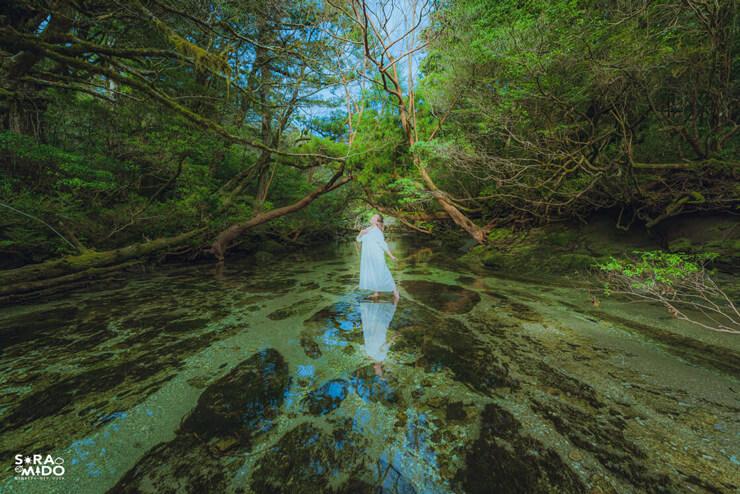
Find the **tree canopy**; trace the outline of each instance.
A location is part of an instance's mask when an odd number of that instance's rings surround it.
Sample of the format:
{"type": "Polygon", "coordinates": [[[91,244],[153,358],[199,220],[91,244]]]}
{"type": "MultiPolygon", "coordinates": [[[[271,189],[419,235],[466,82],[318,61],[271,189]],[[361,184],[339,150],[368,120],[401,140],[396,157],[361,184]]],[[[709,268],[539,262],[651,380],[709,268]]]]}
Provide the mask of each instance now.
{"type": "Polygon", "coordinates": [[[340,234],[370,207],[395,216],[408,228],[425,233],[448,227],[485,244],[493,226],[518,227],[587,217],[600,210],[615,211],[617,229],[637,223],[653,228],[669,217],[703,211],[736,211],[738,195],[738,36],[736,2],[695,0],[638,2],[450,0],[204,1],[138,0],[130,2],[10,0],[0,10],[0,205],[0,251],[12,266],[167,239],[160,249],[171,254],[224,258],[227,250],[257,235],[291,243],[340,234]]]}

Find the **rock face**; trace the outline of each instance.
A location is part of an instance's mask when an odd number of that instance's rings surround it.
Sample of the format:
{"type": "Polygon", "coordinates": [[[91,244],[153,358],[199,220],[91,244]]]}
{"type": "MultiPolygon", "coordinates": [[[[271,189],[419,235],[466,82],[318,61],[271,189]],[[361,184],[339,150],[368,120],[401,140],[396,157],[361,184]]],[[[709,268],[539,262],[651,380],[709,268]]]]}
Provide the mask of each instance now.
{"type": "Polygon", "coordinates": [[[250,449],[254,438],[271,428],[273,420],[279,415],[285,393],[290,383],[288,366],[281,354],[273,349],[267,349],[254,355],[234,368],[231,372],[206,389],[194,410],[183,422],[174,440],[158,445],[147,453],[109,492],[114,493],[183,493],[223,492],[237,462],[229,461],[230,457],[237,456],[250,449]]]}
{"type": "Polygon", "coordinates": [[[459,286],[420,280],[408,280],[402,282],[403,287],[417,300],[430,307],[446,313],[459,314],[466,313],[473,309],[480,300],[480,295],[476,292],[459,286]]]}
{"type": "Polygon", "coordinates": [[[659,225],[659,233],[663,237],[669,251],[694,253],[705,252],[712,252],[720,255],[715,263],[717,269],[736,274],[740,269],[740,229],[737,217],[723,217],[719,216],[711,217],[687,216],[685,217],[671,218],[659,225]]]}
{"type": "Polygon", "coordinates": [[[487,404],[482,413],[480,423],[480,435],[467,452],[465,468],[458,473],[456,479],[462,491],[472,494],[505,493],[585,493],[586,488],[577,476],[555,451],[546,448],[539,442],[522,434],[521,425],[511,413],[494,404],[487,404]]]}

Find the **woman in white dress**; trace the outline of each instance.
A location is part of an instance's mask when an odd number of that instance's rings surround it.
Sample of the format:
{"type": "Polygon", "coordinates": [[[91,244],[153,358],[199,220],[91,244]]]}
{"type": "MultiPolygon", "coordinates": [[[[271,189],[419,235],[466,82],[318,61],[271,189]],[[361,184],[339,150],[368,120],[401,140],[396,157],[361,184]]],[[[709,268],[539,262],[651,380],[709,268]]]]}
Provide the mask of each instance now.
{"type": "Polygon", "coordinates": [[[373,297],[378,297],[380,292],[392,292],[396,301],[399,299],[399,293],[385,260],[386,253],[394,260],[398,260],[391,252],[383,236],[383,218],[378,214],[374,214],[370,221],[371,226],[361,231],[356,240],[362,244],[360,271],[360,288],[374,291],[373,297]]]}
{"type": "Polygon", "coordinates": [[[364,346],[365,352],[373,361],[373,367],[376,375],[382,376],[383,371],[382,364],[386,360],[390,344],[387,335],[388,329],[394,315],[396,307],[396,303],[374,303],[364,302],[360,304],[360,310],[363,334],[364,346]]]}

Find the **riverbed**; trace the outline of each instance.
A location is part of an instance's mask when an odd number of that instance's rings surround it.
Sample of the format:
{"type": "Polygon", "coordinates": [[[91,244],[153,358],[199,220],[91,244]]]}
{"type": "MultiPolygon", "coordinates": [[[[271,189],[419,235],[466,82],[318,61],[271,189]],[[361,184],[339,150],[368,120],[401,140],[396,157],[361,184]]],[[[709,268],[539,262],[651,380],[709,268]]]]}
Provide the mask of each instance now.
{"type": "Polygon", "coordinates": [[[281,255],[260,264],[249,258],[230,260],[225,265],[165,266],[152,271],[121,274],[118,279],[50,299],[0,308],[0,427],[1,493],[204,493],[338,493],[737,492],[740,487],[740,343],[737,337],[713,334],[674,320],[658,307],[602,298],[571,279],[518,280],[464,267],[438,245],[396,241],[392,246],[402,260],[391,268],[402,289],[398,305],[386,296],[374,301],[357,289],[359,257],[354,245],[343,243],[281,255]],[[65,473],[39,478],[15,472],[15,455],[60,457],[65,473]]]}

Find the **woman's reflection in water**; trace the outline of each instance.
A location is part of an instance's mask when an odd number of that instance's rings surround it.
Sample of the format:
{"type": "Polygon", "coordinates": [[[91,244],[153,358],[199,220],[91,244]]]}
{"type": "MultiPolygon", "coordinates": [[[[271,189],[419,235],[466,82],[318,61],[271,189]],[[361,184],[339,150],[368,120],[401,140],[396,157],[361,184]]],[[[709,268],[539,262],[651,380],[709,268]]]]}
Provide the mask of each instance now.
{"type": "Polygon", "coordinates": [[[361,302],[360,309],[364,341],[364,347],[367,354],[375,362],[373,367],[377,376],[382,377],[383,370],[382,363],[386,359],[390,343],[387,337],[388,328],[394,316],[396,305],[395,303],[381,303],[361,302]]]}

